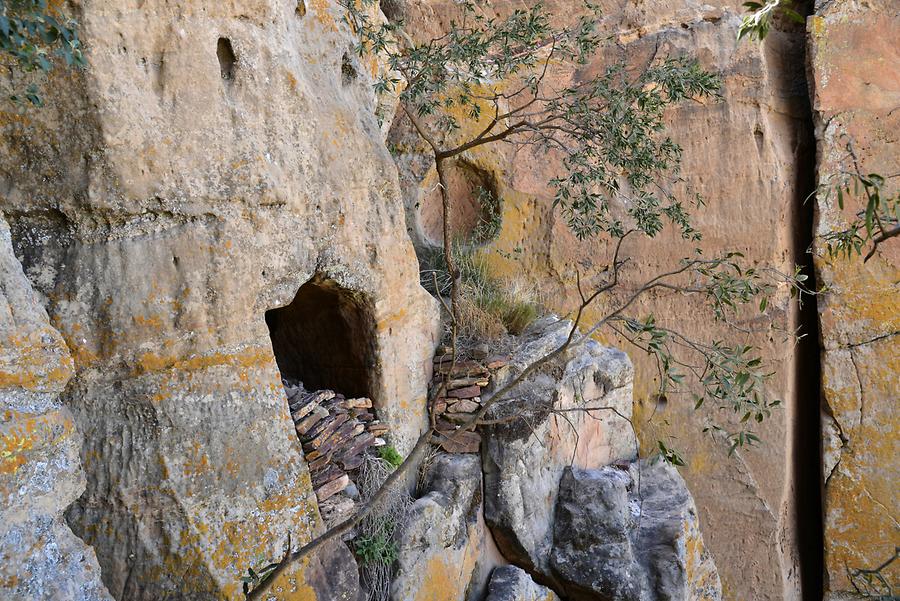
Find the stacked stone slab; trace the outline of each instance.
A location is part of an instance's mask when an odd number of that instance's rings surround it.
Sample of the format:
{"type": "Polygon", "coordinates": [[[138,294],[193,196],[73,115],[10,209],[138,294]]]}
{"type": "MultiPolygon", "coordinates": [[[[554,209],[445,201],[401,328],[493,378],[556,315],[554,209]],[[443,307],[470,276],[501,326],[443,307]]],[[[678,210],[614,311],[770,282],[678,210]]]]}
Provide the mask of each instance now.
{"type": "Polygon", "coordinates": [[[488,356],[482,361],[468,359],[453,361],[453,356],[448,352],[442,352],[434,357],[434,375],[431,390],[440,392],[432,404],[432,412],[436,418],[437,428],[440,435],[438,442],[445,451],[452,453],[477,453],[480,446],[480,436],[474,432],[460,430],[460,426],[470,422],[482,406],[482,391],[490,385],[492,376],[495,371],[507,365],[509,357],[497,355],[488,356]]]}
{"type": "Polygon", "coordinates": [[[309,468],[311,479],[319,504],[347,488],[351,481],[350,473],[362,466],[365,453],[371,448],[386,445],[382,436],[388,432],[387,426],[378,420],[373,412],[371,398],[348,398],[331,390],[306,391],[299,381],[283,380],[296,433],[301,443],[309,468]]]}

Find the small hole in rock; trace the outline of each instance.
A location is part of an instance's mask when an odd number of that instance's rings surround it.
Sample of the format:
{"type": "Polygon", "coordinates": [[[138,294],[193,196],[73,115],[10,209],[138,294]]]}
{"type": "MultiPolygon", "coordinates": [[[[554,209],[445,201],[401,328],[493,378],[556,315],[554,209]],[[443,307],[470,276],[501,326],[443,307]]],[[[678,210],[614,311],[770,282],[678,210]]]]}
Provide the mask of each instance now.
{"type": "Polygon", "coordinates": [[[345,53],[342,58],[341,69],[341,75],[342,85],[346,86],[355,80],[358,74],[356,69],[349,54],[345,53]]]}
{"type": "Polygon", "coordinates": [[[298,0],[295,11],[296,16],[301,17],[305,16],[307,11],[306,5],[304,0],[298,0]]]}
{"type": "Polygon", "coordinates": [[[220,65],[221,77],[225,80],[232,80],[234,76],[234,68],[236,61],[236,57],[231,43],[228,38],[220,37],[217,43],[217,57],[220,65]]]}

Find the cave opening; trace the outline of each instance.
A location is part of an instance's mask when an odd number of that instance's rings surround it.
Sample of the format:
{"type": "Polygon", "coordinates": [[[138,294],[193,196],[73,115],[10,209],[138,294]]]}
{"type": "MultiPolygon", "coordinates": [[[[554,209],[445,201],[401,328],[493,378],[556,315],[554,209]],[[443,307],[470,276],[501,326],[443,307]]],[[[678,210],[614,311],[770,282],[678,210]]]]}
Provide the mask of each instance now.
{"type": "Polygon", "coordinates": [[[282,378],[289,380],[299,380],[307,390],[331,389],[349,396],[373,398],[378,375],[377,370],[374,312],[370,302],[361,294],[342,287],[332,280],[317,275],[301,286],[290,304],[265,312],[265,320],[268,327],[274,353],[282,378]]]}

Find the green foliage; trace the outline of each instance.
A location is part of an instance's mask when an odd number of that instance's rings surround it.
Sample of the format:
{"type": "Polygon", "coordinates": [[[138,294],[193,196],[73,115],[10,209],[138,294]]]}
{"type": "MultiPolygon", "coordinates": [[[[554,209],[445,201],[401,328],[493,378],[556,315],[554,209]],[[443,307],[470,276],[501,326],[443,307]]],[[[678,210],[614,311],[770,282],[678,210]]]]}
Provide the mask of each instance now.
{"type": "Polygon", "coordinates": [[[658,457],[664,461],[674,466],[679,467],[685,466],[686,464],[683,458],[678,452],[673,449],[668,447],[662,440],[657,441],[658,451],[658,457]]]}
{"type": "Polygon", "coordinates": [[[247,568],[247,575],[241,577],[242,588],[245,595],[246,595],[263,581],[277,568],[279,564],[274,562],[267,563],[263,557],[258,557],[256,563],[259,567],[254,570],[252,566],[247,568]]]}
{"type": "Polygon", "coordinates": [[[805,23],[804,17],[797,12],[793,0],[764,0],[764,2],[748,1],[743,4],[748,13],[743,19],[738,31],[738,39],[745,37],[762,41],[768,34],[772,19],[777,14],[781,14],[792,20],[801,24],[805,23]]]}
{"type": "Polygon", "coordinates": [[[863,248],[871,247],[865,258],[870,258],[879,244],[900,234],[900,193],[896,190],[892,191],[886,188],[887,178],[877,173],[862,174],[848,144],[848,151],[854,166],[850,171],[841,171],[829,178],[819,186],[819,192],[827,199],[836,199],[839,209],[844,211],[846,199],[865,197],[865,207],[851,218],[846,228],[824,234],[822,239],[831,258],[843,256],[849,259],[855,255],[862,255],[863,248]]]}
{"type": "Polygon", "coordinates": [[[358,537],[353,540],[353,546],[355,554],[363,564],[379,564],[388,566],[392,564],[396,561],[398,553],[398,549],[396,544],[390,536],[384,532],[393,531],[391,527],[385,527],[385,531],[369,536],[364,536],[358,537]]]}
{"type": "MultiPolygon", "coordinates": [[[[83,67],[86,63],[77,33],[77,23],[61,14],[45,0],[3,0],[0,4],[0,53],[12,58],[19,70],[28,73],[36,71],[48,72],[52,69],[54,57],[61,58],[68,67],[83,67]]],[[[32,84],[22,93],[11,95],[12,100],[19,102],[25,100],[37,106],[42,106],[42,101],[36,86],[32,84]]]]}
{"type": "MultiPolygon", "coordinates": [[[[626,213],[638,230],[654,237],[667,221],[677,226],[685,238],[699,239],[699,234],[691,225],[685,204],[668,191],[667,182],[677,173],[682,148],[663,133],[665,108],[687,99],[715,96],[720,86],[719,79],[686,57],[670,57],[655,62],[633,76],[623,64],[611,66],[595,79],[556,89],[544,84],[544,78],[551,61],[584,65],[597,49],[602,38],[597,32],[598,9],[591,4],[573,27],[555,28],[542,4],[515,11],[506,18],[484,17],[473,3],[463,4],[461,20],[453,21],[446,36],[421,43],[411,43],[402,31],[402,23],[373,24],[355,4],[347,3],[348,19],[361,36],[357,51],[380,53],[396,73],[402,74],[408,85],[399,93],[401,102],[410,114],[429,120],[431,128],[445,141],[462,127],[461,119],[477,123],[487,109],[494,115],[481,136],[443,153],[449,157],[476,145],[502,141],[562,153],[566,176],[553,178],[554,201],[579,239],[605,232],[619,238],[627,227],[611,210],[612,200],[624,200],[626,213]],[[500,105],[517,106],[503,112],[500,105]]],[[[393,90],[400,79],[383,79],[375,86],[381,90],[393,90]]]]}
{"type": "Polygon", "coordinates": [[[378,452],[378,456],[394,468],[398,467],[403,463],[404,459],[402,455],[391,445],[386,445],[379,448],[378,452]]]}

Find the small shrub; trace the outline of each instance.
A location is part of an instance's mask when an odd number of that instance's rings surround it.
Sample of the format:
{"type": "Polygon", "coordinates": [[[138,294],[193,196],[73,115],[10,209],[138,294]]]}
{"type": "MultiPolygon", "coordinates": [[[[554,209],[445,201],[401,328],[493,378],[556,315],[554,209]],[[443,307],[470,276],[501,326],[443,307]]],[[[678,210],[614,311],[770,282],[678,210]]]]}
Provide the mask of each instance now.
{"type": "Polygon", "coordinates": [[[403,463],[404,459],[402,455],[396,450],[396,448],[390,445],[380,447],[378,452],[380,458],[386,462],[394,468],[398,467],[403,463]]]}
{"type": "Polygon", "coordinates": [[[353,544],[355,553],[359,559],[364,564],[379,564],[385,566],[389,566],[397,560],[398,550],[396,544],[387,533],[394,530],[393,526],[389,527],[385,526],[382,532],[377,533],[372,536],[361,536],[354,539],[353,544]]]}

